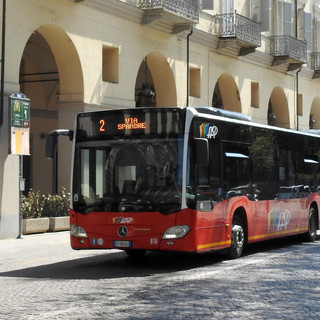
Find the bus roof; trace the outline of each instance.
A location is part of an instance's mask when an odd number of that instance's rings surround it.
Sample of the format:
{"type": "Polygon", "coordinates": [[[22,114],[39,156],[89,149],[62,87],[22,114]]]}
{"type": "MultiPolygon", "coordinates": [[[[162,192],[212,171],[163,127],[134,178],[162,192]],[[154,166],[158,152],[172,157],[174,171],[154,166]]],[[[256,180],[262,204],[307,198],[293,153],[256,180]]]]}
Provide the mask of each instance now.
{"type": "Polygon", "coordinates": [[[317,137],[318,139],[320,136],[320,129],[310,129],[298,131],[293,129],[274,126],[254,122],[250,116],[237,112],[216,108],[208,106],[191,106],[189,107],[160,107],[156,108],[152,107],[142,108],[129,108],[117,109],[119,108],[111,109],[97,110],[89,112],[83,112],[77,115],[87,116],[85,115],[96,114],[107,111],[114,111],[118,112],[125,111],[141,109],[168,109],[193,110],[193,114],[198,114],[198,116],[203,116],[216,117],[224,121],[242,123],[245,125],[258,127],[267,129],[272,130],[281,131],[290,133],[317,137]]]}
{"type": "Polygon", "coordinates": [[[197,112],[202,113],[214,115],[219,116],[230,118],[245,121],[252,121],[251,117],[238,112],[237,112],[211,107],[206,106],[208,107],[200,106],[202,107],[194,107],[194,108],[197,112]]]}
{"type": "Polygon", "coordinates": [[[212,116],[217,117],[224,121],[242,123],[245,125],[258,127],[263,128],[295,134],[311,136],[315,137],[320,138],[320,129],[315,129],[301,130],[301,131],[288,128],[284,128],[255,122],[252,121],[251,117],[237,112],[227,110],[219,109],[212,107],[204,107],[188,107],[195,110],[198,114],[198,116],[212,116]]]}

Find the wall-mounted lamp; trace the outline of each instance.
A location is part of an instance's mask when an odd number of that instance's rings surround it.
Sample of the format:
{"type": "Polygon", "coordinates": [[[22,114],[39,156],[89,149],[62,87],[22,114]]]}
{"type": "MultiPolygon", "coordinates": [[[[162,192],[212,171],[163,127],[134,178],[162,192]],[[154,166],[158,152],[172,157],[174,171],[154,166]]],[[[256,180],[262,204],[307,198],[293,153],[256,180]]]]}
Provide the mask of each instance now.
{"type": "Polygon", "coordinates": [[[155,92],[153,91],[150,83],[144,83],[143,82],[141,91],[138,94],[138,107],[154,107],[154,104],[155,92]]]}
{"type": "Polygon", "coordinates": [[[148,72],[147,57],[145,57],[144,62],[145,77],[144,81],[146,82],[142,83],[142,88],[139,90],[137,103],[136,107],[155,107],[155,97],[156,95],[151,83],[149,82],[148,81],[148,72]]]}
{"type": "Polygon", "coordinates": [[[276,122],[276,117],[272,108],[269,108],[268,111],[268,124],[274,126],[276,122]]]}
{"type": "Polygon", "coordinates": [[[314,123],[315,125],[316,120],[314,119],[312,114],[310,114],[309,121],[309,128],[312,129],[314,128],[314,123]]]}

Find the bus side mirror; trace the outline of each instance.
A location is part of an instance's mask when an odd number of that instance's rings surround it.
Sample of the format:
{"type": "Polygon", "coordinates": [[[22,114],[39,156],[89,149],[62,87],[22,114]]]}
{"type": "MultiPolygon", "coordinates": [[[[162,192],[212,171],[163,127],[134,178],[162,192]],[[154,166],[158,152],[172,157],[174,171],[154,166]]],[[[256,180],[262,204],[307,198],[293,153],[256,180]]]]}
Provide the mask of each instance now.
{"type": "Polygon", "coordinates": [[[207,165],[209,162],[209,147],[208,140],[204,138],[195,138],[194,141],[195,158],[197,165],[207,165]]]}
{"type": "Polygon", "coordinates": [[[68,136],[71,141],[73,138],[73,132],[72,130],[64,129],[58,129],[60,130],[55,130],[51,132],[51,133],[47,135],[46,142],[45,154],[46,158],[53,159],[55,155],[57,147],[58,137],[58,136],[62,135],[64,136],[68,136]]]}

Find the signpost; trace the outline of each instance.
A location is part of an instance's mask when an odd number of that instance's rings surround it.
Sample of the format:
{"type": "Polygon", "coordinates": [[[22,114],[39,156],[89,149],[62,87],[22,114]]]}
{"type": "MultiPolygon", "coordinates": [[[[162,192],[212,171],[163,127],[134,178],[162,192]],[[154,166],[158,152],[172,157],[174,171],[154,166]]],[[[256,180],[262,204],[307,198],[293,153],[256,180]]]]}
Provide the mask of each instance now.
{"type": "Polygon", "coordinates": [[[18,238],[22,238],[22,223],[23,219],[22,204],[22,193],[25,188],[25,181],[23,177],[23,155],[30,155],[30,100],[24,94],[20,93],[14,93],[9,97],[10,119],[11,129],[10,153],[13,154],[19,155],[19,184],[20,192],[19,215],[19,233],[18,238]]]}
{"type": "Polygon", "coordinates": [[[29,130],[30,132],[30,100],[23,94],[19,93],[15,93],[10,96],[11,122],[11,154],[24,155],[30,155],[29,130]]]}

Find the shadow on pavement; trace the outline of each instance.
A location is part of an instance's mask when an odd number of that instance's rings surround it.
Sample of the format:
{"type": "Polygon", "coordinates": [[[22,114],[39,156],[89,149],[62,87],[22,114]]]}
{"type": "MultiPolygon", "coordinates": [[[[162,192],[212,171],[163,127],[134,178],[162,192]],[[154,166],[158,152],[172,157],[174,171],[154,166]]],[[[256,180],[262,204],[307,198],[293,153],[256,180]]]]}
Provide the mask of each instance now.
{"type": "MultiPolygon", "coordinates": [[[[42,279],[44,278],[51,279],[109,279],[127,277],[142,277],[152,275],[195,269],[201,267],[205,267],[213,264],[218,265],[228,258],[221,252],[201,254],[176,253],[160,252],[147,252],[144,257],[129,257],[123,252],[117,252],[66,261],[5,272],[0,273],[0,277],[14,277],[42,279]]],[[[243,257],[259,252],[266,252],[285,248],[302,242],[294,239],[280,239],[251,245],[249,245],[243,257]]]]}
{"type": "Polygon", "coordinates": [[[141,277],[151,275],[177,271],[187,270],[208,265],[216,264],[222,261],[221,255],[205,254],[201,255],[181,253],[171,253],[149,252],[143,257],[129,257],[123,252],[107,253],[104,255],[100,255],[84,258],[65,261],[56,263],[10,271],[0,273],[0,277],[17,277],[59,279],[106,279],[126,277],[141,277]]]}

